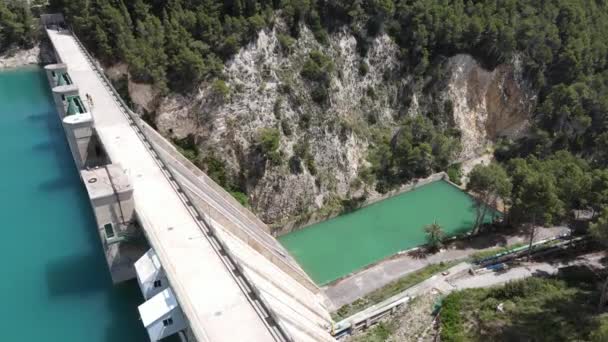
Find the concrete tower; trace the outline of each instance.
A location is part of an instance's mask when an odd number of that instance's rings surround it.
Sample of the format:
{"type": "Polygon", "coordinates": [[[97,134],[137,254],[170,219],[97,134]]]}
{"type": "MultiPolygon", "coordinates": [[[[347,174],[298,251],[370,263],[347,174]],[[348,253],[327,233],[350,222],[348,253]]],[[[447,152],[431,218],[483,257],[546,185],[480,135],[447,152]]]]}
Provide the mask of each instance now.
{"type": "Polygon", "coordinates": [[[86,112],[82,113],[74,114],[65,117],[62,122],[71,151],[76,164],[79,170],[88,167],[96,166],[100,163],[98,161],[101,157],[101,147],[94,136],[93,119],[90,113],[86,112]]]}
{"type": "Polygon", "coordinates": [[[81,171],[81,177],[86,187],[96,220],[99,233],[113,282],[117,283],[135,278],[136,274],[133,263],[149,249],[146,243],[137,244],[138,232],[136,222],[133,197],[133,190],[125,170],[118,164],[110,164],[98,168],[81,171]]]}

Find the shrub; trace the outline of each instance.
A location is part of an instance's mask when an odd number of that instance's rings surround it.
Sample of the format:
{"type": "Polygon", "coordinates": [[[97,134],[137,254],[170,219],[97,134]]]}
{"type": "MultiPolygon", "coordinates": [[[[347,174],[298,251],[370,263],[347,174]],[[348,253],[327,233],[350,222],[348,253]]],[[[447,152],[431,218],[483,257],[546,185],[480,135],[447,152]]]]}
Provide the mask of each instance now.
{"type": "Polygon", "coordinates": [[[283,51],[288,53],[291,52],[292,48],[295,43],[295,39],[288,35],[284,34],[278,34],[278,41],[280,46],[282,50],[283,51]]]}
{"type": "Polygon", "coordinates": [[[240,203],[244,206],[247,207],[249,207],[249,201],[248,197],[245,193],[238,191],[230,191],[230,194],[240,203]]]}
{"type": "Polygon", "coordinates": [[[282,162],[282,153],[278,150],[280,145],[280,134],[277,128],[265,128],[261,130],[258,139],[258,147],[263,155],[274,164],[277,165],[282,162]]]}
{"type": "Polygon", "coordinates": [[[281,83],[278,89],[280,93],[287,95],[291,94],[293,90],[292,91],[292,86],[288,83],[281,83]]]}
{"type": "Polygon", "coordinates": [[[462,174],[461,165],[458,163],[459,164],[454,164],[449,167],[447,171],[448,176],[450,181],[455,184],[460,185],[463,183],[461,182],[462,174]]]}
{"type": "Polygon", "coordinates": [[[305,163],[307,168],[311,174],[311,175],[315,175],[317,174],[317,170],[315,162],[313,157],[309,154],[305,159],[305,163]]]}
{"type": "Polygon", "coordinates": [[[367,199],[365,195],[362,195],[364,196],[349,198],[351,199],[344,199],[341,201],[342,207],[342,212],[345,213],[351,212],[357,209],[358,209],[364,204],[366,199],[367,199]]]}
{"type": "Polygon", "coordinates": [[[292,156],[289,160],[288,167],[289,165],[289,169],[292,174],[299,174],[303,171],[300,158],[297,156],[292,156]]]}
{"type": "Polygon", "coordinates": [[[309,53],[309,57],[304,64],[300,74],[305,78],[311,81],[324,81],[329,79],[329,74],[333,71],[334,67],[333,63],[331,59],[318,50],[314,50],[309,53]]]}
{"type": "Polygon", "coordinates": [[[180,139],[176,138],[172,139],[174,144],[175,144],[182,155],[194,163],[199,155],[199,151],[197,145],[196,147],[195,139],[194,135],[190,134],[185,137],[180,139]]]}
{"type": "Polygon", "coordinates": [[[591,334],[590,338],[592,342],[599,342],[608,341],[608,315],[602,315],[597,319],[598,323],[598,328],[594,331],[591,334]]]}
{"type": "Polygon", "coordinates": [[[302,138],[295,147],[294,152],[299,158],[303,160],[306,167],[312,175],[316,175],[317,171],[315,163],[314,158],[310,151],[310,146],[308,140],[302,138]]]}
{"type": "Polygon", "coordinates": [[[282,99],[278,97],[273,106],[273,112],[277,120],[280,120],[282,116],[281,108],[282,106],[282,99]]]}
{"type": "Polygon", "coordinates": [[[209,155],[204,158],[202,162],[205,170],[208,176],[221,186],[226,189],[230,188],[228,178],[226,167],[224,162],[213,155],[209,155]]]}
{"type": "Polygon", "coordinates": [[[444,233],[442,227],[436,222],[423,227],[426,235],[427,244],[431,249],[436,250],[441,246],[444,237],[444,233]]]}
{"type": "Polygon", "coordinates": [[[453,292],[444,299],[442,303],[441,314],[441,341],[448,342],[456,342],[465,341],[463,322],[461,316],[461,304],[463,297],[462,292],[453,292]]]}
{"type": "Polygon", "coordinates": [[[228,97],[229,93],[229,88],[223,80],[217,79],[212,83],[211,89],[214,96],[223,101],[224,100],[228,97]]]}
{"type": "Polygon", "coordinates": [[[368,331],[365,337],[365,341],[370,342],[380,342],[387,341],[390,336],[394,330],[394,328],[385,322],[381,322],[368,331]]]}
{"type": "Polygon", "coordinates": [[[281,126],[282,130],[286,137],[287,136],[291,136],[293,132],[292,131],[291,125],[289,124],[288,120],[284,119],[281,122],[281,126]]]}
{"type": "Polygon", "coordinates": [[[299,123],[300,127],[306,129],[308,129],[312,120],[312,115],[308,113],[303,113],[300,118],[299,123]]]}
{"type": "Polygon", "coordinates": [[[324,103],[329,97],[329,93],[327,88],[323,87],[316,87],[312,90],[311,97],[315,102],[320,103],[324,103]]]}
{"type": "Polygon", "coordinates": [[[311,87],[311,96],[313,100],[319,103],[325,102],[329,96],[329,89],[331,82],[331,74],[334,70],[334,66],[332,60],[321,52],[316,50],[309,53],[309,57],[304,64],[301,73],[302,77],[312,82],[311,87]]]}
{"type": "Polygon", "coordinates": [[[368,86],[366,90],[366,93],[369,98],[370,96],[370,99],[375,100],[377,98],[375,90],[372,86],[368,86]]]}
{"type": "Polygon", "coordinates": [[[368,65],[365,61],[361,61],[359,65],[359,74],[362,76],[366,76],[369,70],[369,66],[368,65]]]}
{"type": "Polygon", "coordinates": [[[265,128],[260,131],[259,138],[258,142],[261,149],[264,154],[275,151],[279,148],[280,140],[280,135],[277,129],[273,128],[265,128]]]}

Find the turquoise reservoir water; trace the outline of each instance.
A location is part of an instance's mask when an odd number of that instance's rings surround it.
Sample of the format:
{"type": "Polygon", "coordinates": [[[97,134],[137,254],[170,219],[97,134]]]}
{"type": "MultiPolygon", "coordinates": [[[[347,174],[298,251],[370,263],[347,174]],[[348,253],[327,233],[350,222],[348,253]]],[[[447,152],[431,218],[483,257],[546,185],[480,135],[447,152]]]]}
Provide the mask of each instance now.
{"type": "Polygon", "coordinates": [[[147,335],[139,320],[137,307],[143,300],[135,281],[114,288],[109,276],[88,199],[69,151],[43,72],[38,67],[0,72],[0,212],[2,235],[0,239],[0,257],[3,262],[0,286],[0,341],[15,342],[25,341],[97,342],[147,341],[147,335]]]}
{"type": "MultiPolygon", "coordinates": [[[[288,234],[280,237],[280,241],[289,251],[317,284],[324,285],[398,252],[418,246],[427,242],[423,227],[436,222],[441,225],[446,235],[450,236],[465,233],[472,229],[476,215],[473,198],[456,187],[444,181],[437,181],[360,209],[288,234]]],[[[486,217],[487,222],[492,221],[492,216],[500,214],[491,210],[486,217]]]]}

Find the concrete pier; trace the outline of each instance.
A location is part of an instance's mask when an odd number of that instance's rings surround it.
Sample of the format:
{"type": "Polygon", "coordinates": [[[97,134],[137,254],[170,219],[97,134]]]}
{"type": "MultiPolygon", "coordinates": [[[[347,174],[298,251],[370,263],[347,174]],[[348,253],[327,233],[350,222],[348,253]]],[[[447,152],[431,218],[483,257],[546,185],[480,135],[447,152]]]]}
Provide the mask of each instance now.
{"type": "Polygon", "coordinates": [[[67,65],[60,63],[58,64],[51,64],[47,65],[44,67],[46,74],[48,82],[51,86],[51,88],[53,88],[58,85],[58,76],[62,74],[67,72],[67,65]]]}
{"type": "Polygon", "coordinates": [[[91,143],[97,142],[93,137],[94,133],[93,128],[93,119],[90,113],[82,113],[84,114],[66,116],[62,121],[63,126],[67,137],[68,143],[72,152],[77,168],[82,169],[86,166],[93,166],[99,157],[96,151],[100,151],[101,146],[95,146],[91,143]],[[90,154],[93,160],[88,159],[90,154]]]}
{"type": "Polygon", "coordinates": [[[78,87],[70,77],[68,65],[62,63],[45,66],[47,79],[52,89],[54,100],[74,162],[79,170],[87,191],[97,224],[97,228],[113,283],[118,283],[136,278],[134,263],[150,248],[136,221],[133,198],[133,189],[125,171],[119,164],[111,164],[104,147],[96,134],[94,118],[87,104],[83,101],[78,87]]]}
{"type": "Polygon", "coordinates": [[[79,92],[77,85],[69,84],[71,85],[64,85],[56,86],[52,88],[52,92],[54,100],[60,119],[62,119],[67,115],[68,105],[66,100],[71,97],[78,96],[79,92]]]}
{"type": "Polygon", "coordinates": [[[98,231],[112,278],[113,282],[117,283],[136,278],[136,272],[134,264],[147,251],[148,246],[137,225],[135,214],[133,198],[133,189],[123,168],[115,163],[99,167],[81,171],[81,177],[86,187],[96,219],[98,231]]]}

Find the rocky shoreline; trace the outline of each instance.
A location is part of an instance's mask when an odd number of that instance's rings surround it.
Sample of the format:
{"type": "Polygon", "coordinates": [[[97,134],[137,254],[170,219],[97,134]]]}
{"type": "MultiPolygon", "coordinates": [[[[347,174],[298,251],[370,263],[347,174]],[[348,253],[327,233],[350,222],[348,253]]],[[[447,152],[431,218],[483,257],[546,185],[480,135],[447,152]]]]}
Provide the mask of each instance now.
{"type": "Polygon", "coordinates": [[[17,48],[11,49],[4,53],[0,54],[0,69],[5,69],[22,67],[30,65],[42,65],[54,62],[54,59],[52,51],[46,42],[41,42],[29,49],[23,49],[17,48]]]}

